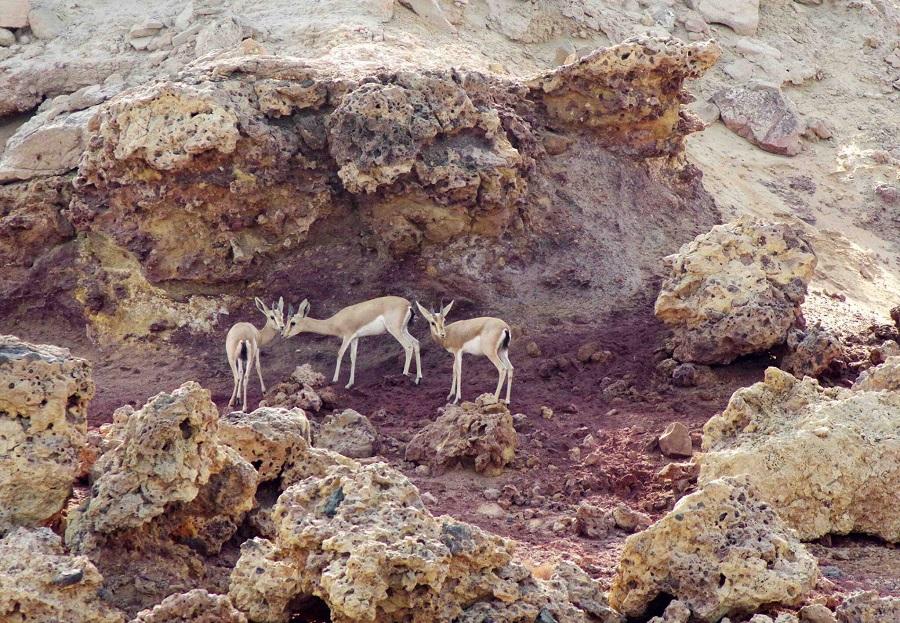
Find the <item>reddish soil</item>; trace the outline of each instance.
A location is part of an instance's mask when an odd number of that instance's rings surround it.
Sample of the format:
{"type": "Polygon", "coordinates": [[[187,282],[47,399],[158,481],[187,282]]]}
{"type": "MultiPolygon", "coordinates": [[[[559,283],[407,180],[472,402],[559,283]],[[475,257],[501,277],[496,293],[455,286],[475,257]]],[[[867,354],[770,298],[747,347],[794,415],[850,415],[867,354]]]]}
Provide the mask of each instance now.
{"type": "MultiPolygon", "coordinates": [[[[450,382],[451,357],[432,342],[421,319],[411,330],[421,340],[424,377],[419,387],[402,375],[403,351],[389,336],[366,338],[360,344],[355,388],[343,389],[350,372],[347,356],[333,402],[311,419],[320,420],[332,409],[352,408],[369,416],[384,437],[381,457],[405,472],[422,491],[433,513],[449,514],[521,542],[522,553],[537,564],[562,558],[573,559],[608,586],[626,535],[619,531],[600,541],[582,538],[571,524],[575,507],[583,499],[604,507],[623,502],[658,519],[682,494],[654,476],[669,461],[655,446],[655,439],[670,422],[679,420],[698,433],[707,419],[724,407],[734,390],[758,381],[775,356],[757,356],[717,369],[697,388],[674,388],[655,371],[662,357],[665,329],[653,318],[649,301],[590,325],[565,320],[540,335],[515,335],[509,356],[516,368],[511,411],[528,416],[520,431],[520,447],[515,464],[500,477],[488,478],[462,468],[439,475],[423,475],[402,458],[405,442],[436,415],[445,402],[450,382]],[[576,350],[588,341],[614,353],[609,362],[581,364],[575,358],[576,350]],[[596,439],[600,460],[591,466],[569,453],[590,434],[596,439]],[[502,513],[484,514],[484,489],[500,489],[502,513]],[[528,357],[524,347],[532,339],[540,348],[541,356],[528,357]],[[540,416],[542,405],[555,411],[552,420],[540,416]]],[[[231,379],[220,340],[221,336],[175,335],[171,341],[104,351],[86,341],[82,330],[49,321],[40,325],[1,327],[27,340],[60,344],[93,361],[97,391],[89,417],[93,426],[109,420],[115,407],[128,403],[139,406],[150,396],[193,378],[211,390],[214,401],[224,410],[231,391],[231,379]]],[[[900,595],[900,558],[895,547],[873,539],[844,537],[811,546],[824,565],[821,591],[827,595],[863,588],[900,595]]],[[[330,379],[338,343],[334,338],[303,336],[273,342],[263,353],[263,373],[270,386],[288,376],[295,366],[308,361],[330,379]]],[[[471,399],[496,387],[496,371],[486,359],[466,358],[463,368],[463,399],[471,399]]],[[[249,399],[254,406],[261,397],[255,376],[251,380],[249,399]]]]}

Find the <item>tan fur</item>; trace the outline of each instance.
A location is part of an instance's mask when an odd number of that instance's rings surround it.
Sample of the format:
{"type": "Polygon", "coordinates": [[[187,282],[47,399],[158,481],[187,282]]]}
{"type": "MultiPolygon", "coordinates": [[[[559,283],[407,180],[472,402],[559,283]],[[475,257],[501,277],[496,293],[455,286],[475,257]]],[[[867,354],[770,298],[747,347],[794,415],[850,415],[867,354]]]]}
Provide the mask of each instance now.
{"type": "Polygon", "coordinates": [[[419,343],[408,331],[408,323],[412,312],[410,302],[404,298],[395,296],[386,296],[365,301],[346,307],[327,319],[317,319],[306,317],[310,306],[306,300],[302,302],[297,313],[289,318],[283,332],[284,337],[290,337],[305,332],[341,337],[342,342],[337,355],[336,367],[332,382],[336,383],[339,378],[343,355],[350,347],[351,363],[350,379],[346,387],[350,388],[354,384],[357,347],[359,338],[368,335],[377,335],[388,332],[404,347],[405,359],[403,374],[408,376],[412,356],[415,355],[417,369],[415,380],[417,384],[421,378],[421,368],[419,343]],[[383,327],[367,327],[376,321],[383,317],[383,327]],[[374,332],[360,335],[367,328],[374,332]]]}
{"type": "Polygon", "coordinates": [[[487,357],[496,367],[499,375],[498,383],[494,396],[499,399],[499,394],[505,380],[507,381],[506,394],[506,402],[509,403],[511,398],[511,386],[514,369],[508,358],[508,349],[501,348],[506,332],[511,336],[509,325],[501,319],[492,317],[481,317],[458,321],[445,325],[444,321],[453,305],[453,301],[439,312],[430,312],[417,302],[418,309],[429,323],[432,336],[438,343],[454,356],[453,377],[448,400],[454,397],[454,404],[461,399],[461,379],[462,355],[466,352],[487,357]]]}
{"type": "Polygon", "coordinates": [[[242,410],[247,411],[247,387],[251,368],[255,365],[263,393],[266,389],[261,374],[259,355],[260,348],[272,341],[283,330],[283,299],[279,299],[279,305],[269,309],[260,299],[256,298],[255,303],[260,312],[266,317],[266,323],[262,329],[258,329],[248,322],[238,322],[230,328],[226,336],[226,355],[233,374],[234,386],[228,405],[231,408],[240,391],[242,394],[242,410]],[[242,343],[246,344],[247,350],[246,369],[239,359],[242,343]]]}

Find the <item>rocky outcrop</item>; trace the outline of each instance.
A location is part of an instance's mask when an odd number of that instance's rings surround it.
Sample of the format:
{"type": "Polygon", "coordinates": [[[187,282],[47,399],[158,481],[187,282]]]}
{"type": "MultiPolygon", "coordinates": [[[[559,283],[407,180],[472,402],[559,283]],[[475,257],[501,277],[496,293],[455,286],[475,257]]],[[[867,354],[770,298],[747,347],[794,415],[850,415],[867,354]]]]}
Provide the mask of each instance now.
{"type": "Polygon", "coordinates": [[[504,467],[514,459],[518,438],[509,409],[491,394],[482,394],[474,402],[464,402],[460,405],[448,405],[438,419],[423,428],[407,444],[405,456],[407,460],[428,464],[439,471],[460,463],[472,465],[476,471],[494,475],[502,473],[504,467]]]}
{"type": "MultiPolygon", "coordinates": [[[[25,272],[46,251],[74,236],[74,230],[62,213],[71,199],[70,181],[63,177],[50,177],[19,184],[0,185],[0,265],[5,267],[4,275],[12,282],[15,278],[15,272],[25,272]]],[[[4,287],[0,285],[0,292],[5,291],[4,287]]]]}
{"type": "Polygon", "coordinates": [[[325,602],[335,623],[405,620],[414,623],[455,620],[469,622],[489,620],[522,623],[550,619],[562,623],[587,622],[592,616],[611,623],[620,619],[604,602],[595,582],[579,569],[561,568],[550,584],[533,579],[527,569],[513,560],[513,543],[446,516],[435,518],[425,508],[415,487],[400,473],[382,462],[364,466],[352,463],[330,467],[322,477],[306,479],[288,488],[278,501],[272,517],[277,530],[274,540],[255,538],[243,543],[240,558],[232,574],[229,594],[234,604],[252,621],[287,622],[294,600],[314,596],[325,602]]]}
{"type": "Polygon", "coordinates": [[[247,623],[246,617],[233,607],[227,596],[211,594],[202,589],[196,589],[185,593],[169,596],[159,604],[150,609],[139,612],[130,623],[247,623]]]}
{"type": "Polygon", "coordinates": [[[854,390],[869,391],[896,391],[900,390],[900,356],[890,356],[882,364],[864,371],[855,382],[852,387],[854,390]]]}
{"type": "Polygon", "coordinates": [[[679,360],[700,363],[728,363],[742,355],[763,351],[784,342],[790,329],[801,314],[800,307],[816,265],[816,258],[809,244],[787,224],[764,223],[749,217],[741,217],[736,221],[718,226],[681,247],[678,253],[666,258],[667,275],[655,305],[655,314],[672,329],[674,357],[679,360]]]}
{"type": "Polygon", "coordinates": [[[301,409],[284,409],[272,407],[262,407],[250,413],[232,412],[221,419],[218,432],[220,440],[234,449],[257,470],[260,483],[275,480],[281,477],[285,469],[294,464],[305,452],[311,442],[310,423],[301,409]]]}
{"type": "Polygon", "coordinates": [[[894,597],[880,597],[875,591],[866,591],[853,594],[845,599],[841,605],[837,608],[836,613],[839,623],[878,623],[885,621],[900,620],[900,598],[894,597]]]}
{"type": "Polygon", "coordinates": [[[840,362],[844,356],[844,349],[839,339],[819,326],[814,326],[805,330],[793,329],[789,332],[787,340],[788,352],[781,361],[781,368],[799,378],[806,376],[817,378],[840,362]]]}
{"type": "Polygon", "coordinates": [[[378,435],[377,431],[368,418],[350,408],[340,412],[335,412],[324,419],[316,434],[315,445],[351,458],[366,458],[374,456],[377,452],[378,444],[378,435]]]}
{"type": "Polygon", "coordinates": [[[99,596],[103,581],[101,574],[87,557],[67,555],[58,536],[46,528],[31,530],[17,528],[0,541],[0,620],[19,623],[45,623],[49,621],[64,621],[68,623],[123,623],[124,616],[104,603],[99,596]]]}
{"type": "Polygon", "coordinates": [[[723,89],[712,96],[711,100],[719,109],[722,121],[730,130],[766,151],[782,155],[794,156],[801,151],[800,137],[805,127],[793,102],[784,95],[778,86],[764,83],[753,83],[746,86],[723,89]]]}
{"type": "Polygon", "coordinates": [[[776,368],[768,368],[763,382],[736,391],[723,413],[710,419],[704,428],[699,484],[726,476],[747,474],[763,500],[770,504],[785,522],[797,530],[803,539],[814,539],[830,533],[841,534],[860,532],[875,535],[892,542],[900,541],[900,501],[895,493],[900,489],[900,465],[895,458],[900,455],[900,394],[882,391],[854,391],[838,388],[823,388],[810,377],[800,380],[776,368]]]}
{"type": "Polygon", "coordinates": [[[103,573],[111,602],[132,614],[157,603],[169,595],[199,587],[222,593],[228,566],[214,560],[225,542],[235,534],[245,514],[252,508],[257,484],[257,470],[218,438],[218,412],[207,391],[190,381],[173,392],[158,394],[110,431],[122,440],[99,458],[94,467],[91,497],[71,515],[66,531],[66,544],[77,552],[87,554],[103,573]]]}
{"type": "Polygon", "coordinates": [[[0,336],[0,466],[0,535],[16,526],[34,526],[42,524],[62,509],[72,490],[73,483],[82,470],[82,454],[86,446],[87,420],[87,406],[94,393],[90,364],[86,360],[72,356],[67,349],[46,345],[34,345],[10,336],[0,336]]]}
{"type": "Polygon", "coordinates": [[[796,534],[784,524],[774,510],[761,500],[745,477],[709,481],[702,489],[679,500],[670,513],[646,530],[627,538],[609,596],[611,605],[628,616],[639,616],[659,594],[671,595],[685,604],[699,621],[717,621],[724,616],[756,611],[761,605],[780,604],[797,604],[813,587],[818,576],[817,561],[798,540],[796,534]]]}

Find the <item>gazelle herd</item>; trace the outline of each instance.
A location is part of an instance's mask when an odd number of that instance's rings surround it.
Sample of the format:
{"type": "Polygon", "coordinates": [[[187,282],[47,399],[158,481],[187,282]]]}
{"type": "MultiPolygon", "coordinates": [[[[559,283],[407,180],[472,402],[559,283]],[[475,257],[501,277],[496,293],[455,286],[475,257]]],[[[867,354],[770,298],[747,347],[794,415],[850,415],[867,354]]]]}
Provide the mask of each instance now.
{"type": "MultiPolygon", "coordinates": [[[[304,332],[339,337],[341,341],[332,382],[338,383],[343,357],[349,347],[350,353],[350,374],[346,389],[354,385],[358,338],[389,333],[403,346],[405,357],[403,374],[409,376],[413,355],[417,366],[414,381],[417,385],[422,377],[419,341],[409,333],[409,327],[416,314],[414,307],[407,299],[395,296],[384,296],[348,306],[326,319],[315,319],[308,316],[310,305],[306,299],[302,301],[295,312],[291,305],[285,321],[283,297],[269,308],[259,298],[255,299],[256,308],[267,318],[262,330],[245,321],[231,327],[226,337],[226,352],[233,376],[234,386],[228,406],[232,406],[240,394],[243,411],[247,410],[247,388],[251,368],[255,365],[263,393],[265,389],[260,368],[259,350],[278,335],[288,338],[304,332]]],[[[506,385],[505,402],[510,402],[513,368],[508,356],[511,333],[508,324],[499,318],[481,317],[446,324],[445,320],[453,305],[453,301],[439,310],[431,312],[416,301],[416,307],[428,323],[433,340],[453,355],[451,390],[446,399],[461,400],[462,354],[486,356],[496,366],[499,376],[494,398],[499,398],[504,381],[506,385]]]]}

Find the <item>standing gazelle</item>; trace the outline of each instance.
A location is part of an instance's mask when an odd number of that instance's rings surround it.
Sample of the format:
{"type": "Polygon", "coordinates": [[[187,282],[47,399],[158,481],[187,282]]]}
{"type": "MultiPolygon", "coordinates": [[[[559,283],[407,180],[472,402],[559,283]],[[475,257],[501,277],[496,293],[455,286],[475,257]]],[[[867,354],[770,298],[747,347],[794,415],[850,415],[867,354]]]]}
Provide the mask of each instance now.
{"type": "Polygon", "coordinates": [[[230,409],[241,391],[242,395],[242,410],[247,411],[247,389],[251,366],[255,365],[263,394],[266,388],[261,375],[259,354],[260,348],[273,340],[284,329],[283,306],[283,298],[279,298],[278,305],[271,308],[267,307],[259,298],[255,298],[256,307],[266,318],[266,323],[262,329],[258,329],[249,322],[239,322],[232,326],[226,337],[226,354],[234,377],[234,388],[228,404],[230,409]]]}
{"type": "Polygon", "coordinates": [[[417,367],[415,381],[417,385],[422,376],[419,343],[407,330],[415,313],[409,301],[401,297],[393,296],[386,296],[358,303],[344,308],[329,318],[321,320],[307,317],[310,305],[307,300],[301,302],[295,314],[288,313],[289,318],[282,334],[286,338],[304,332],[340,337],[342,342],[337,355],[336,367],[332,382],[338,382],[343,355],[349,346],[351,365],[350,376],[346,389],[353,386],[355,378],[355,367],[358,341],[360,337],[379,335],[387,332],[401,344],[405,352],[404,375],[408,375],[412,357],[414,353],[417,367]]]}
{"type": "Polygon", "coordinates": [[[461,381],[462,357],[464,353],[485,356],[495,365],[499,374],[498,384],[494,395],[498,400],[504,380],[507,381],[505,402],[509,405],[513,375],[513,368],[508,357],[508,351],[511,335],[510,328],[505,321],[492,317],[482,317],[457,321],[445,326],[445,320],[453,305],[453,300],[439,312],[430,312],[417,302],[416,303],[422,315],[429,323],[432,337],[443,347],[454,356],[453,375],[450,393],[446,399],[454,398],[454,404],[461,399],[461,381]]]}

